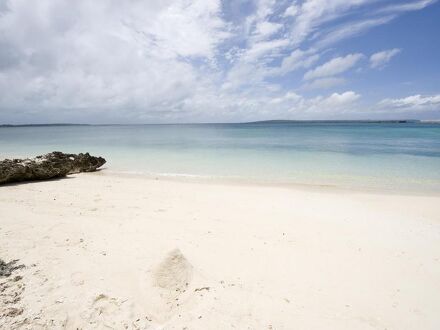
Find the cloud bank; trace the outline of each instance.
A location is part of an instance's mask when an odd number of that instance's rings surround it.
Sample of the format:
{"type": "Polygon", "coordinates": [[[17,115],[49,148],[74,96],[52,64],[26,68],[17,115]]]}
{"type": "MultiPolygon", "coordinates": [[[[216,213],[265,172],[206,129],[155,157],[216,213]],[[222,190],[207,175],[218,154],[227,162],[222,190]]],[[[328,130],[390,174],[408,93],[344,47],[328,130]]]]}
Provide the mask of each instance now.
{"type": "Polygon", "coordinates": [[[378,104],[383,108],[387,109],[392,108],[396,109],[400,111],[410,111],[415,110],[419,111],[428,110],[440,110],[440,94],[436,95],[427,96],[423,96],[419,94],[403,98],[393,99],[384,99],[378,104]]]}
{"type": "MultiPolygon", "coordinates": [[[[272,0],[240,1],[202,0],[98,1],[40,0],[31,4],[24,0],[0,0],[0,122],[107,122],[111,123],[232,121],[278,118],[333,118],[361,108],[361,93],[343,89],[348,78],[343,75],[359,66],[369,54],[354,52],[329,57],[329,51],[345,40],[361,34],[373,28],[390,22],[405,12],[424,9],[435,1],[413,1],[396,5],[389,5],[372,0],[332,0],[276,1],[272,0]],[[305,96],[300,91],[316,91],[305,96]]],[[[398,48],[374,53],[369,59],[371,68],[383,67],[399,52],[398,48]]]]}

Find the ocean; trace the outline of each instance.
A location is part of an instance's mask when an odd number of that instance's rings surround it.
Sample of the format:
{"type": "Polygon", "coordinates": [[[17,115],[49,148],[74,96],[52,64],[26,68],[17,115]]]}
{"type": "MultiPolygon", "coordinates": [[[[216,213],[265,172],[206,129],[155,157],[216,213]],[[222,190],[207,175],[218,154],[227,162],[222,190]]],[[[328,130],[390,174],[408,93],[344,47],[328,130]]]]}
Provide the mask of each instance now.
{"type": "Polygon", "coordinates": [[[416,122],[398,123],[338,122],[263,122],[261,123],[226,124],[130,125],[74,126],[46,126],[0,127],[0,157],[18,156],[29,157],[57,150],[70,153],[87,152],[105,157],[107,161],[106,168],[107,172],[116,172],[182,178],[197,178],[211,180],[230,180],[277,184],[333,186],[348,188],[382,189],[400,191],[440,191],[440,125],[416,122]]]}

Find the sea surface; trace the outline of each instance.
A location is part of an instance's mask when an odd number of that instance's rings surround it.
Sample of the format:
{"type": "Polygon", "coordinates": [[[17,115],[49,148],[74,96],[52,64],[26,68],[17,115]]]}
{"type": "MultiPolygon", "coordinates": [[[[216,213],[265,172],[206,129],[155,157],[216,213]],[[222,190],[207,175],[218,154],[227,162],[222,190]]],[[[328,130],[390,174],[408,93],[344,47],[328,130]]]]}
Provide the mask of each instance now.
{"type": "Polygon", "coordinates": [[[440,191],[440,125],[424,123],[374,123],[352,122],[341,123],[323,122],[298,122],[230,124],[148,125],[66,126],[0,127],[0,158],[15,156],[34,156],[56,150],[70,153],[87,152],[105,157],[108,162],[105,167],[108,172],[120,172],[172,177],[239,180],[266,183],[311,185],[398,190],[440,191]]]}

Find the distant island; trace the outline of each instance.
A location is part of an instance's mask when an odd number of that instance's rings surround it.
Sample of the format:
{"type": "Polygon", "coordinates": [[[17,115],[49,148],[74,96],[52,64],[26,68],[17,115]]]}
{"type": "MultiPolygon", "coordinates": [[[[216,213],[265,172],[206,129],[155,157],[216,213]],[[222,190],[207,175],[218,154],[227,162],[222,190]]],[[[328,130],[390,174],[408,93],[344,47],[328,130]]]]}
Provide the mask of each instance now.
{"type": "Polygon", "coordinates": [[[81,124],[63,123],[54,123],[52,124],[1,124],[0,127],[41,127],[60,126],[92,126],[88,124],[81,124]]]}
{"type": "Polygon", "coordinates": [[[301,123],[420,123],[420,120],[406,119],[404,120],[269,120],[257,121],[247,122],[244,124],[278,124],[301,123]]]}
{"type": "Polygon", "coordinates": [[[41,127],[64,126],[131,126],[154,125],[205,125],[203,124],[211,125],[220,124],[218,125],[231,124],[284,124],[307,123],[328,123],[333,124],[342,123],[355,123],[374,124],[383,123],[390,124],[423,123],[437,123],[439,121],[429,120],[402,119],[404,120],[266,120],[245,122],[227,123],[171,123],[167,124],[161,123],[139,124],[86,124],[64,123],[40,124],[0,124],[0,127],[41,127]]]}

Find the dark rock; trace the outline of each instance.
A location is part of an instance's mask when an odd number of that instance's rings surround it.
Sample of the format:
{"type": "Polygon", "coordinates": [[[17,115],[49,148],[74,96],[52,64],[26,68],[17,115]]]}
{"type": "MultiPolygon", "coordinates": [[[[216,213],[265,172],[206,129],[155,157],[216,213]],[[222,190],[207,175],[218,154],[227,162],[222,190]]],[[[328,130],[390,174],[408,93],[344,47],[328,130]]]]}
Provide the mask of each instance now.
{"type": "Polygon", "coordinates": [[[4,316],[9,317],[16,317],[20,315],[24,312],[23,308],[17,308],[14,307],[7,309],[4,314],[4,316]]]}
{"type": "Polygon", "coordinates": [[[23,265],[17,265],[18,260],[13,260],[7,263],[0,259],[0,277],[7,277],[11,276],[12,272],[15,272],[13,271],[26,267],[23,265]]]}
{"type": "Polygon", "coordinates": [[[14,182],[33,180],[42,180],[60,177],[75,173],[96,171],[100,167],[106,162],[105,158],[92,156],[88,153],[72,154],[67,154],[60,152],[53,152],[42,156],[38,156],[32,159],[15,159],[11,160],[7,159],[0,162],[0,184],[14,182]]]}

